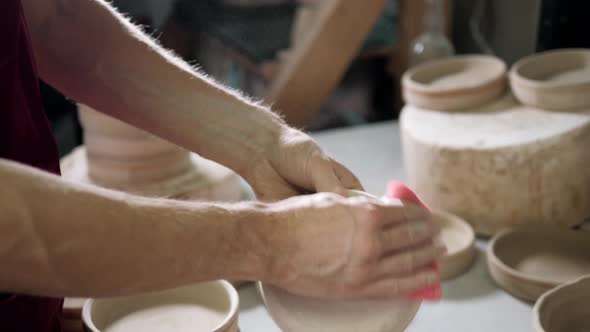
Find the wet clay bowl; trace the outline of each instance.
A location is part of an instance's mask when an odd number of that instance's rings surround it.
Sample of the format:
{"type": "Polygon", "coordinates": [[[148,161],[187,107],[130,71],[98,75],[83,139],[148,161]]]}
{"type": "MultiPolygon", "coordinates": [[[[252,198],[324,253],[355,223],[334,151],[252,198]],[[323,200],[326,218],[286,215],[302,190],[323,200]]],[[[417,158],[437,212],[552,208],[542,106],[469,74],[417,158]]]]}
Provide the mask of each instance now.
{"type": "Polygon", "coordinates": [[[406,103],[425,109],[449,111],[457,111],[482,105],[496,98],[506,91],[506,66],[503,61],[493,56],[475,55],[465,55],[427,62],[410,69],[403,75],[402,82],[403,97],[406,103]]]}
{"type": "Polygon", "coordinates": [[[137,331],[148,332],[238,332],[238,310],[239,300],[237,291],[229,282],[220,280],[211,282],[201,283],[174,289],[134,296],[104,299],[90,299],[85,303],[82,314],[85,328],[91,332],[133,332],[137,331]]]}
{"type": "Polygon", "coordinates": [[[523,104],[548,110],[565,111],[590,108],[590,49],[566,49],[545,52],[526,57],[514,64],[510,72],[510,84],[515,95],[523,104]]]}
{"type": "Polygon", "coordinates": [[[473,263],[476,257],[475,240],[475,233],[472,227],[464,220],[455,215],[435,209],[432,213],[432,220],[439,225],[441,230],[438,240],[446,246],[447,252],[439,263],[441,276],[441,280],[447,280],[458,276],[469,270],[473,263]]]}
{"type": "Polygon", "coordinates": [[[536,303],[533,309],[533,324],[535,332],[585,332],[590,331],[590,276],[586,276],[573,282],[562,285],[551,290],[542,295],[536,303]]]}
{"type": "Polygon", "coordinates": [[[497,284],[516,297],[530,301],[535,301],[542,294],[550,289],[562,284],[570,282],[590,273],[590,233],[552,226],[536,226],[532,228],[524,228],[502,231],[492,238],[487,249],[487,260],[489,272],[497,284]]]}
{"type": "MultiPolygon", "coordinates": [[[[412,322],[422,302],[400,298],[388,300],[327,300],[294,295],[284,290],[265,283],[258,282],[257,286],[262,299],[270,315],[283,332],[316,332],[325,331],[354,332],[358,331],[369,332],[401,332],[412,322]]],[[[348,196],[361,196],[378,201],[382,199],[361,191],[350,190],[348,196]]]]}

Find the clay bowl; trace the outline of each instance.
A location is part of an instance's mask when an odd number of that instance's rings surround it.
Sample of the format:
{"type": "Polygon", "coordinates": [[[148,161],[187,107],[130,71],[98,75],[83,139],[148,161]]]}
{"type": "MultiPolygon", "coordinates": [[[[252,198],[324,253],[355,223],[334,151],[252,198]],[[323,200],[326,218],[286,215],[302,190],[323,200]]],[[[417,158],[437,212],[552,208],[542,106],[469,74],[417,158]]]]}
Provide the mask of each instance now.
{"type": "Polygon", "coordinates": [[[590,49],[566,49],[545,52],[526,57],[514,64],[510,72],[510,83],[515,96],[524,104],[544,109],[565,111],[569,110],[586,109],[590,106],[590,49]]]}
{"type": "Polygon", "coordinates": [[[219,281],[201,283],[175,289],[135,296],[104,299],[90,299],[85,303],[82,314],[84,326],[89,332],[126,332],[143,331],[176,332],[191,331],[238,332],[238,308],[239,300],[237,291],[228,281],[219,281]]]}
{"type": "Polygon", "coordinates": [[[503,94],[506,89],[506,66],[503,61],[493,56],[475,55],[464,55],[438,60],[430,61],[412,68],[403,75],[402,82],[402,87],[404,99],[409,104],[422,108],[434,110],[457,111],[485,104],[503,94]]]}
{"type": "MultiPolygon", "coordinates": [[[[325,331],[354,332],[358,331],[371,332],[401,332],[410,324],[416,314],[421,302],[402,298],[387,300],[357,300],[353,301],[337,300],[329,300],[306,297],[291,294],[286,291],[268,284],[259,282],[257,286],[262,299],[270,315],[283,332],[308,332],[325,331]]],[[[351,190],[348,196],[362,196],[371,199],[380,200],[380,198],[361,191],[351,190]]]]}
{"type": "Polygon", "coordinates": [[[400,298],[380,301],[376,300],[342,301],[318,299],[294,295],[286,291],[264,283],[257,284],[262,299],[270,315],[283,332],[314,332],[325,331],[354,332],[358,331],[369,332],[401,332],[409,325],[415,316],[420,305],[420,301],[409,300],[400,298]]]}
{"type": "Polygon", "coordinates": [[[441,230],[438,240],[446,246],[447,252],[439,263],[442,280],[448,280],[467,272],[474,262],[476,256],[475,241],[475,233],[472,227],[464,220],[455,215],[443,211],[435,210],[432,214],[433,221],[439,225],[441,230]]]}
{"type": "Polygon", "coordinates": [[[516,297],[530,301],[535,301],[542,294],[548,290],[557,286],[574,280],[582,276],[590,273],[590,233],[551,226],[536,226],[532,228],[524,228],[502,231],[492,238],[487,249],[487,260],[489,272],[494,280],[503,288],[516,297]]]}
{"type": "Polygon", "coordinates": [[[577,332],[590,331],[590,276],[586,276],[573,282],[562,285],[551,290],[542,295],[536,303],[533,309],[533,324],[535,332],[577,332]]]}

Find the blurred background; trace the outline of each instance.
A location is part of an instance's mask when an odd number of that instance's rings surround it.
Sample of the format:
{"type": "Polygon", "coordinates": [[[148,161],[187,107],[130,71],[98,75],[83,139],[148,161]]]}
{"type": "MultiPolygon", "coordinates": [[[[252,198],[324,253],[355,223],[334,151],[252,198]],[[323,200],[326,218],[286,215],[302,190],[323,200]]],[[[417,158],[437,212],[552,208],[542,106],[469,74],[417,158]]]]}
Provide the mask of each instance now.
{"type": "MultiPolygon", "coordinates": [[[[113,0],[115,6],[157,39],[166,47],[219,81],[238,89],[255,98],[264,99],[270,92],[279,100],[292,100],[303,93],[297,89],[317,90],[324,94],[309,97],[310,102],[297,109],[280,109],[292,125],[314,131],[396,119],[403,102],[399,92],[399,80],[404,71],[415,63],[452,54],[482,53],[495,54],[510,64],[521,57],[538,51],[568,47],[590,47],[590,35],[579,31],[590,31],[590,21],[585,17],[590,11],[590,0],[389,0],[385,8],[377,15],[361,12],[349,13],[336,11],[336,15],[346,16],[346,20],[330,17],[321,8],[339,0],[296,1],[292,0],[113,0]],[[363,29],[364,25],[372,27],[352,49],[332,49],[333,38],[354,38],[356,28],[363,29]],[[279,82],[299,73],[306,86],[294,84],[281,88],[279,82]],[[303,70],[298,64],[314,56],[314,68],[303,70]],[[334,82],[316,79],[328,70],[334,82]]],[[[75,103],[42,82],[42,93],[46,109],[62,156],[81,144],[81,130],[78,123],[75,103]]]]}

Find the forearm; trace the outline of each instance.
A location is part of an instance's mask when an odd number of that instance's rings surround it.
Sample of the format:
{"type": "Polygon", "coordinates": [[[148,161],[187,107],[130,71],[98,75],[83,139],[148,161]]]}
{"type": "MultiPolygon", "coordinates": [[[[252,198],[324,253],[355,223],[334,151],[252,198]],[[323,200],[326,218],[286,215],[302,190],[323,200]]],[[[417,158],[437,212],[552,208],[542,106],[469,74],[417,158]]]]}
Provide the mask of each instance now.
{"type": "Polygon", "coordinates": [[[215,83],[180,60],[165,51],[136,27],[129,23],[102,1],[88,0],[72,0],[68,1],[55,1],[55,7],[33,33],[33,37],[42,77],[68,95],[95,108],[153,133],[228,166],[241,173],[245,161],[251,160],[265,153],[264,148],[269,140],[275,139],[281,120],[267,109],[215,83]]]}
{"type": "Polygon", "coordinates": [[[264,206],[255,203],[231,204],[193,203],[144,198],[88,186],[77,185],[25,166],[0,159],[0,204],[2,212],[0,218],[0,291],[66,296],[104,296],[121,295],[167,288],[193,282],[222,278],[235,279],[265,279],[268,268],[268,247],[265,239],[271,225],[264,217],[264,206]]]}

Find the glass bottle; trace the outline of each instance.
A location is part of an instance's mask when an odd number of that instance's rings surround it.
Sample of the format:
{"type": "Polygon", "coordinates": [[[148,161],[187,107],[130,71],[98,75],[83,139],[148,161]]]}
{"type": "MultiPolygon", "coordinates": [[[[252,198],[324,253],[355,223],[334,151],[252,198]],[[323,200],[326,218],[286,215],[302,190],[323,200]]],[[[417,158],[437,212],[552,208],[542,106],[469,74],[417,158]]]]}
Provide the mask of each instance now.
{"type": "Polygon", "coordinates": [[[454,55],[455,51],[453,45],[444,33],[445,17],[444,8],[445,0],[424,0],[426,7],[424,18],[424,32],[414,40],[410,48],[410,67],[425,61],[441,58],[454,55]]]}

